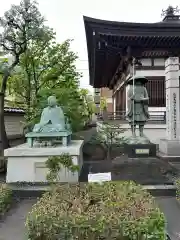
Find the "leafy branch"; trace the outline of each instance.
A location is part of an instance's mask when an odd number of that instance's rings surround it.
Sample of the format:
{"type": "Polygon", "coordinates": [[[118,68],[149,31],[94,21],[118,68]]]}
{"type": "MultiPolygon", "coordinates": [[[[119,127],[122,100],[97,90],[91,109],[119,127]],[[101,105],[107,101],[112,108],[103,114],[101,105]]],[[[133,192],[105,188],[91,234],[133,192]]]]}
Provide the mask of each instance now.
{"type": "Polygon", "coordinates": [[[49,174],[47,176],[47,180],[53,182],[60,180],[59,176],[59,172],[64,168],[73,173],[78,172],[79,170],[79,166],[73,164],[72,156],[68,154],[63,154],[59,156],[55,156],[49,157],[47,161],[46,162],[46,166],[49,170],[49,174]]]}
{"type": "Polygon", "coordinates": [[[112,148],[114,144],[118,145],[126,143],[126,141],[127,141],[125,137],[120,134],[123,134],[126,130],[120,127],[122,126],[119,125],[115,125],[108,123],[103,123],[98,132],[91,140],[91,143],[95,144],[100,143],[107,151],[107,158],[109,161],[112,157],[112,148]]]}

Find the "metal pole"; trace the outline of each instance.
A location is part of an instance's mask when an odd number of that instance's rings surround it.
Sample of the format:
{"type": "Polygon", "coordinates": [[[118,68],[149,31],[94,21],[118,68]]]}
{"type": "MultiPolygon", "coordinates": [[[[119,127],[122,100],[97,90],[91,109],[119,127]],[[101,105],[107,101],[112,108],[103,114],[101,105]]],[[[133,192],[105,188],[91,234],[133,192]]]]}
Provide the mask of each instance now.
{"type": "MultiPolygon", "coordinates": [[[[134,98],[135,90],[135,60],[133,57],[133,70],[132,68],[133,72],[132,70],[133,78],[133,96],[134,98]]],[[[135,132],[135,127],[134,122],[135,124],[135,118],[134,114],[135,110],[135,102],[133,98],[133,135],[135,132]]]]}

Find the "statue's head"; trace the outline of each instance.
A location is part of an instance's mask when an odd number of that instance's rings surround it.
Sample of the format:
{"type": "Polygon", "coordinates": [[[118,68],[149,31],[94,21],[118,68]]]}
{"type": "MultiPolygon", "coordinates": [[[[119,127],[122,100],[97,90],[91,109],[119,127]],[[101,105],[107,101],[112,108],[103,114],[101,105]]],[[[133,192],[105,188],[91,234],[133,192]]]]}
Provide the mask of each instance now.
{"type": "Polygon", "coordinates": [[[55,96],[49,96],[48,99],[48,106],[53,107],[55,107],[57,105],[57,101],[55,96]]]}

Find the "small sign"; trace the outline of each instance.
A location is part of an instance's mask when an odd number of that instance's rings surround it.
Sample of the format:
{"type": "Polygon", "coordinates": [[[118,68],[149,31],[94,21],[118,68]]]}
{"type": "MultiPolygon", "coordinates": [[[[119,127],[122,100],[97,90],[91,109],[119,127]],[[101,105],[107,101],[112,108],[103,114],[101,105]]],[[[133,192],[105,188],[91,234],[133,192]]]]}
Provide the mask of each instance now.
{"type": "Polygon", "coordinates": [[[101,183],[102,182],[111,181],[111,172],[106,172],[108,173],[97,173],[93,174],[93,173],[88,174],[88,182],[97,182],[101,183]]]}
{"type": "Polygon", "coordinates": [[[138,154],[149,154],[149,149],[135,149],[135,153],[138,154]]]}

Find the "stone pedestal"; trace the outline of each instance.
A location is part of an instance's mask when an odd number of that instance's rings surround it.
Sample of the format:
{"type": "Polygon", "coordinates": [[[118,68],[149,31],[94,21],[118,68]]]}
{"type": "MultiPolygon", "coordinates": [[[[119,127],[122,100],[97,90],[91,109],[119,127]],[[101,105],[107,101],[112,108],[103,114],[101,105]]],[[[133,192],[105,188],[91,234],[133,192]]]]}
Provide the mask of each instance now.
{"type": "Polygon", "coordinates": [[[160,152],[166,155],[176,156],[180,155],[180,140],[179,142],[180,134],[180,108],[179,101],[180,103],[179,88],[179,58],[177,57],[170,57],[166,60],[165,65],[165,71],[166,99],[166,139],[164,139],[160,140],[159,149],[160,152]]]}
{"type": "Polygon", "coordinates": [[[147,144],[142,144],[138,143],[140,144],[126,144],[126,147],[125,147],[127,155],[128,155],[128,158],[139,158],[152,157],[156,157],[156,144],[151,143],[147,144]]]}
{"type": "MultiPolygon", "coordinates": [[[[76,141],[72,141],[69,146],[62,146],[62,145],[55,147],[43,147],[41,148],[37,147],[31,148],[26,144],[19,145],[18,147],[9,148],[4,151],[4,154],[7,158],[7,172],[6,181],[7,183],[24,182],[29,182],[38,183],[47,182],[46,178],[48,171],[45,165],[46,160],[51,156],[58,156],[65,153],[69,153],[73,158],[73,162],[75,165],[79,165],[80,170],[81,170],[83,163],[82,148],[83,142],[81,139],[76,141]]],[[[64,168],[63,167],[59,174],[60,182],[78,182],[79,178],[79,173],[73,173],[64,168]]]]}

